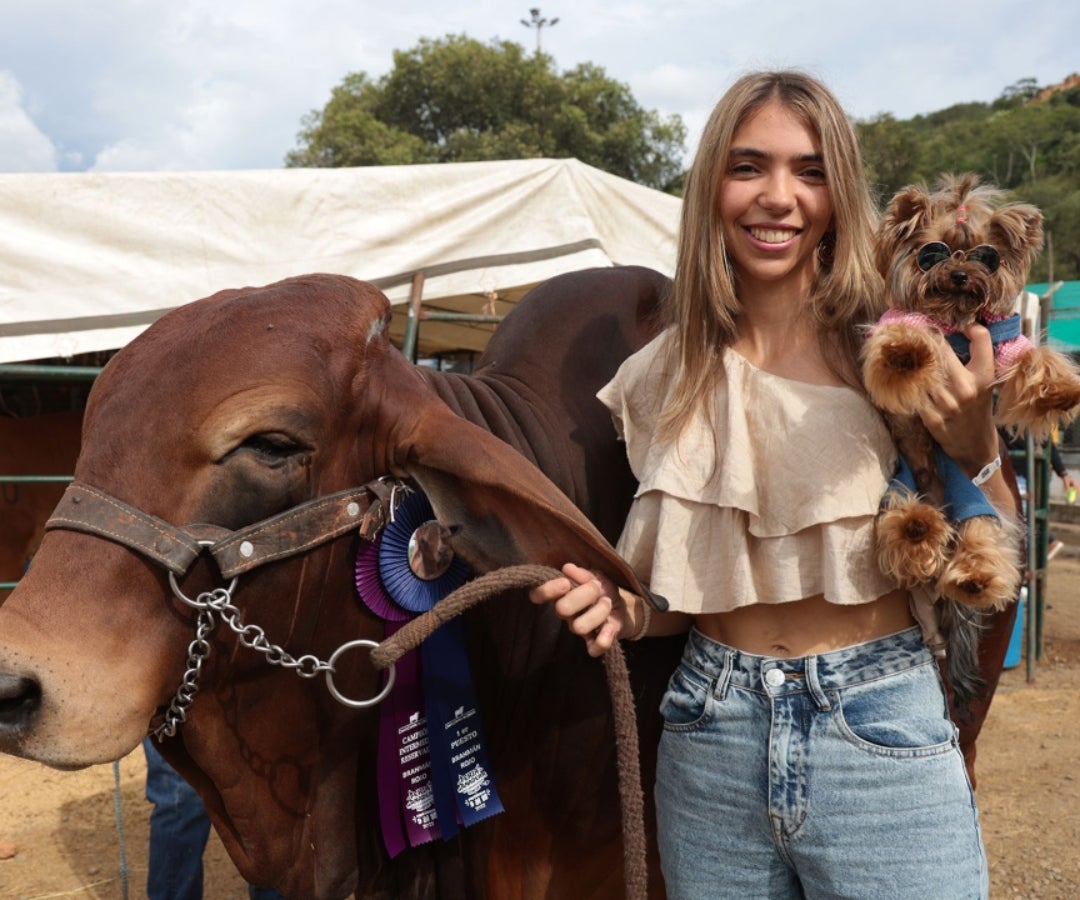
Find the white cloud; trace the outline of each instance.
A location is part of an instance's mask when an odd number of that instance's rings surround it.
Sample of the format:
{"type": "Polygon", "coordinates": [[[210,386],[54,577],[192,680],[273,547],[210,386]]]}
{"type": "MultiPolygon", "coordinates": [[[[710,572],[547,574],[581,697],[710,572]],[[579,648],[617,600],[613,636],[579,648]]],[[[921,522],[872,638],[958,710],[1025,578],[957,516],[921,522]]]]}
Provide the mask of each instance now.
{"type": "MultiPolygon", "coordinates": [[[[184,102],[177,105],[170,114],[148,122],[134,123],[127,137],[104,147],[96,155],[92,168],[99,171],[186,170],[221,168],[244,168],[249,159],[267,156],[266,147],[281,146],[288,136],[284,132],[273,135],[274,110],[262,93],[234,81],[190,88],[184,102]]],[[[267,164],[271,167],[281,166],[284,154],[282,150],[279,158],[267,164]]]]}
{"type": "MultiPolygon", "coordinates": [[[[376,78],[391,70],[393,51],[414,49],[421,39],[461,33],[485,42],[499,37],[532,48],[536,34],[521,25],[530,7],[513,8],[498,0],[463,0],[454,7],[423,0],[394,5],[366,0],[229,0],[3,0],[0,58],[9,74],[0,87],[0,169],[260,168],[281,166],[309,110],[322,107],[349,72],[364,71],[376,78]]],[[[980,14],[935,0],[914,0],[903,6],[867,3],[863,0],[777,1],[762,5],[745,0],[577,0],[574,4],[545,0],[540,15],[560,22],[543,30],[543,48],[563,71],[588,60],[630,87],[642,107],[684,117],[691,149],[710,108],[738,74],[759,67],[801,66],[819,75],[835,90],[850,113],[864,118],[886,110],[903,119],[961,102],[993,100],[1008,85],[1029,75],[1042,84],[1057,83],[1077,68],[1074,36],[1080,28],[1080,5],[1051,0],[1030,0],[1023,16],[1016,17],[1010,0],[983,0],[980,14]]]]}
{"type": "Polygon", "coordinates": [[[58,167],[58,153],[52,142],[36,125],[23,107],[22,89],[18,81],[8,72],[0,70],[0,171],[13,172],[55,171],[58,167]]]}

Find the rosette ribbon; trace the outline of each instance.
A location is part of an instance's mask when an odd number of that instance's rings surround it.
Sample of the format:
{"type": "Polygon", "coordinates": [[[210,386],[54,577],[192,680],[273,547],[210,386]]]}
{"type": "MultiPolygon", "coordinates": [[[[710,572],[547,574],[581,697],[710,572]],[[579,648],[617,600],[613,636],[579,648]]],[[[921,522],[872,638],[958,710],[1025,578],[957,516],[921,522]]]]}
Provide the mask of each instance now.
{"type": "MultiPolygon", "coordinates": [[[[409,846],[418,846],[439,837],[450,840],[459,830],[503,810],[493,781],[468,660],[463,622],[456,618],[437,629],[420,647],[405,654],[396,664],[397,681],[381,708],[377,768],[380,822],[388,854],[393,858],[409,846]]],[[[374,541],[362,541],[356,560],[356,588],[363,603],[385,622],[387,638],[407,621],[428,610],[467,580],[470,569],[444,546],[435,548],[436,564],[414,567],[412,560],[425,552],[424,540],[441,532],[425,494],[412,491],[392,509],[390,521],[374,541]]]]}

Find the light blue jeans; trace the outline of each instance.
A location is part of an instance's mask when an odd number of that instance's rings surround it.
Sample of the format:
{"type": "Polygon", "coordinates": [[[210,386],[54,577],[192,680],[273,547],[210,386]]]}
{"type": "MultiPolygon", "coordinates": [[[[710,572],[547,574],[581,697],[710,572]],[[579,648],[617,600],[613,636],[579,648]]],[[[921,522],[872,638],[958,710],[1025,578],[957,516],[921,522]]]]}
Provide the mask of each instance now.
{"type": "Polygon", "coordinates": [[[988,872],[975,803],[936,664],[916,627],[894,635],[824,654],[796,659],[762,657],[740,652],[693,631],[660,708],[666,724],[659,748],[656,793],[660,851],[669,900],[816,898],[956,900],[988,896],[988,872]]]}

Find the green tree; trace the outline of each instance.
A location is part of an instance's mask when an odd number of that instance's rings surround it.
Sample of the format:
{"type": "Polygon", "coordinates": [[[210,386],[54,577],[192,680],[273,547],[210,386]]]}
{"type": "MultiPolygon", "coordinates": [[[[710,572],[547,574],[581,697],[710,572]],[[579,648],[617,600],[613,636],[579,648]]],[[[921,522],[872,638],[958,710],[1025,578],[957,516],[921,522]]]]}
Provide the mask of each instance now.
{"type": "Polygon", "coordinates": [[[439,40],[422,39],[412,50],[395,52],[393,71],[373,82],[366,73],[351,73],[336,87],[324,109],[311,111],[303,120],[297,148],[286,156],[287,167],[327,167],[530,158],[577,158],[590,165],[652,187],[677,192],[681,189],[686,128],[678,115],[666,117],[640,107],[625,84],[611,80],[601,67],[585,63],[563,74],[556,73],[552,58],[541,53],[527,53],[521,45],[504,40],[486,44],[453,34],[439,40]]]}
{"type": "Polygon", "coordinates": [[[1031,100],[1038,94],[1040,89],[1036,78],[1026,77],[1005,88],[994,104],[994,109],[1017,107],[1031,100]]]}
{"type": "Polygon", "coordinates": [[[868,121],[855,123],[858,134],[869,181],[879,202],[883,205],[899,190],[917,180],[917,169],[920,147],[918,135],[910,123],[897,121],[891,113],[884,113],[868,121]]]}
{"type": "MultiPolygon", "coordinates": [[[[1053,255],[1053,279],[1058,280],[1076,280],[1080,275],[1080,185],[1075,178],[1054,176],[1041,180],[1037,185],[1028,186],[1014,193],[1014,199],[1032,203],[1042,209],[1044,216],[1044,230],[1048,236],[1053,255]]],[[[1032,282],[1048,281],[1050,274],[1050,260],[1048,252],[1043,252],[1033,267],[1031,277],[1032,282]]]]}

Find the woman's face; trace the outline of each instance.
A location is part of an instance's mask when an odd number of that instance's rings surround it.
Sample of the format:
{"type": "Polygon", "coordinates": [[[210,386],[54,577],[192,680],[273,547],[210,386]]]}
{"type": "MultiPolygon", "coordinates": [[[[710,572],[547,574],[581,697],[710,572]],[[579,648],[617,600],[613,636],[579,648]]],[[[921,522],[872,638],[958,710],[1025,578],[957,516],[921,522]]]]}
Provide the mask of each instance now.
{"type": "Polygon", "coordinates": [[[814,280],[816,247],[831,224],[833,212],[819,138],[799,115],[774,99],[750,115],[735,132],[719,193],[719,210],[727,252],[735,272],[740,299],[746,301],[755,291],[787,287],[806,293],[814,280]]]}

